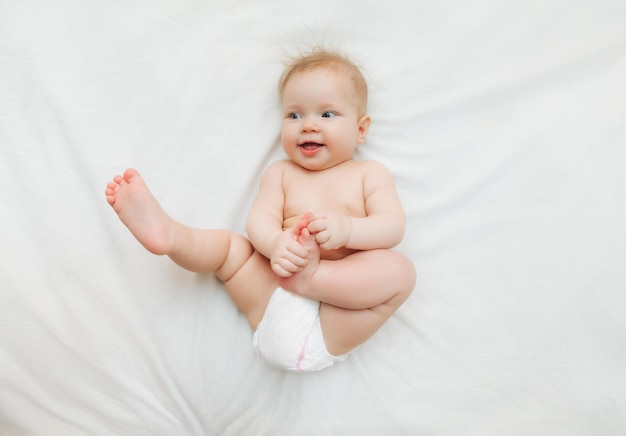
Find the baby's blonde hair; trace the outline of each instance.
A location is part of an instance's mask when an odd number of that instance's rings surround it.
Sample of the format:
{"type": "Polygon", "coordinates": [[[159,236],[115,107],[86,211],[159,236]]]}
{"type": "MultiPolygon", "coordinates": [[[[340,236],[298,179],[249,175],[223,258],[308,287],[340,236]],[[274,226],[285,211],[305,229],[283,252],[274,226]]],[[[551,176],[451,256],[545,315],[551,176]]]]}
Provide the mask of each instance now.
{"type": "Polygon", "coordinates": [[[339,72],[347,74],[354,87],[354,91],[358,104],[359,115],[366,114],[368,94],[367,84],[359,68],[350,60],[345,56],[337,52],[324,49],[319,47],[314,49],[309,53],[292,59],[288,62],[279,80],[279,93],[281,100],[283,97],[285,86],[294,75],[301,73],[318,69],[328,69],[335,72],[339,72]]]}

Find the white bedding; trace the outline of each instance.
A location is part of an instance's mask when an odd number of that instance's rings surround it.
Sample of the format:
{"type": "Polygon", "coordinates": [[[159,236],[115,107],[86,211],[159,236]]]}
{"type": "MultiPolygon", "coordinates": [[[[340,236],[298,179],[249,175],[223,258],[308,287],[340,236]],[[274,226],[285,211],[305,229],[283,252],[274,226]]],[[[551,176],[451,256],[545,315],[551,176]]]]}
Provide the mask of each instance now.
{"type": "Polygon", "coordinates": [[[472,1],[304,2],[270,1],[41,1],[4,0],[0,2],[0,261],[0,435],[516,435],[626,435],[626,100],[626,4],[621,0],[472,1]],[[319,42],[349,52],[364,68],[370,85],[372,128],[357,157],[382,161],[393,171],[409,220],[400,250],[414,261],[419,281],[410,299],[378,333],[343,362],[313,375],[286,373],[268,367],[253,354],[250,329],[213,275],[195,275],[143,250],[109,208],[102,193],[109,178],[129,166],[138,168],[171,216],[191,225],[244,231],[245,217],[263,168],[281,156],[276,83],[284,57],[319,42]]]}

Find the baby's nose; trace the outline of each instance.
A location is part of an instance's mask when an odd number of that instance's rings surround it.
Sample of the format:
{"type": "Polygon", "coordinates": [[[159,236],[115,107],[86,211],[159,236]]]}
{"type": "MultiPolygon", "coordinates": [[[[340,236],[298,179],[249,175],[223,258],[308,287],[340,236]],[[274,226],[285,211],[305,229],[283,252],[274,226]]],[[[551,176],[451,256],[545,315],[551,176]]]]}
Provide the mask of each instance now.
{"type": "Polygon", "coordinates": [[[315,117],[306,117],[303,122],[302,125],[302,131],[306,132],[317,131],[319,130],[318,124],[314,118],[315,117]]]}

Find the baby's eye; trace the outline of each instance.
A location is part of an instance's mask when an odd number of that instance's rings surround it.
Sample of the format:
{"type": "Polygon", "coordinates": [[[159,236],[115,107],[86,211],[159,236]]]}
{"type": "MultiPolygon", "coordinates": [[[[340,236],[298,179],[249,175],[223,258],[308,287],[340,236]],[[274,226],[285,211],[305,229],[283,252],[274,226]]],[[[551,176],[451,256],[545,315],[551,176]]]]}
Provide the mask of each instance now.
{"type": "Polygon", "coordinates": [[[326,118],[330,118],[335,116],[335,113],[328,111],[326,111],[322,113],[322,117],[326,118]]]}
{"type": "Polygon", "coordinates": [[[293,112],[288,114],[287,118],[292,119],[299,119],[303,117],[298,113],[293,112]]]}

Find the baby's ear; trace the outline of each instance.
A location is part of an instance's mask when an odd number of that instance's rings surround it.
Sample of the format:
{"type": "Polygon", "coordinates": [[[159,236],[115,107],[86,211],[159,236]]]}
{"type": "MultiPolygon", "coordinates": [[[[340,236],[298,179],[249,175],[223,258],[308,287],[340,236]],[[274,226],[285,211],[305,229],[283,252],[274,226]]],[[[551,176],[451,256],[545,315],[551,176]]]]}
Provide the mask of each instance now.
{"type": "Polygon", "coordinates": [[[358,122],[358,142],[359,144],[363,143],[366,136],[368,132],[371,120],[370,116],[366,114],[361,117],[358,122]]]}

